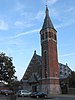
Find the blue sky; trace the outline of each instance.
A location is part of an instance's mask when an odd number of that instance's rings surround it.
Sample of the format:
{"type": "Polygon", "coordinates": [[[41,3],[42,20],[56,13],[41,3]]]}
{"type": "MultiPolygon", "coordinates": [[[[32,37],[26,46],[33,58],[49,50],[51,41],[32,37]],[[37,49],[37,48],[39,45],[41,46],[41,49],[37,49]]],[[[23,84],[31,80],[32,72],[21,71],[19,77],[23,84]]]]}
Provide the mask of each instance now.
{"type": "MultiPolygon", "coordinates": [[[[13,57],[13,62],[16,70],[16,74],[18,77],[18,79],[21,79],[32,57],[34,52],[35,49],[37,53],[37,54],[41,55],[40,35],[39,32],[42,27],[45,15],[46,1],[47,0],[0,0],[0,52],[3,52],[10,57],[13,57]]],[[[61,63],[65,64],[67,63],[73,71],[74,69],[75,71],[75,0],[48,0],[48,4],[49,14],[54,26],[57,31],[57,35],[58,43],[57,41],[58,51],[58,61],[61,63]]]]}

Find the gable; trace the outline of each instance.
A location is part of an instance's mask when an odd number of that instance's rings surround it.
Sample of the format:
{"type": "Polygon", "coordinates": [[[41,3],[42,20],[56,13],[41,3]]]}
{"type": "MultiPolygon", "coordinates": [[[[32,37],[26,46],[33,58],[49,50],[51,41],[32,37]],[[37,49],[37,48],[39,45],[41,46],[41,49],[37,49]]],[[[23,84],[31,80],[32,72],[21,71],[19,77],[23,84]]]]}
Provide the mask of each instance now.
{"type": "Polygon", "coordinates": [[[42,72],[42,57],[34,53],[34,54],[28,66],[22,79],[27,80],[29,79],[32,74],[32,73],[36,73],[40,78],[42,75],[41,76],[42,72]]]}

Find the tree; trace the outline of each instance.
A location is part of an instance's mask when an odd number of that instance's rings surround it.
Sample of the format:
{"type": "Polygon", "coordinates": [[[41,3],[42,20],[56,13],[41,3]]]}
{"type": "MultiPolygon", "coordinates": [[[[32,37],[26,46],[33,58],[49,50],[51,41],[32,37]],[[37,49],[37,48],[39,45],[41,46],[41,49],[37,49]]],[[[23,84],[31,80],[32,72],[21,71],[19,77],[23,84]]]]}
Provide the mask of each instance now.
{"type": "Polygon", "coordinates": [[[15,74],[16,70],[15,72],[15,66],[13,66],[12,59],[12,57],[9,57],[5,55],[6,54],[2,52],[0,55],[0,81],[3,81],[8,83],[8,84],[12,82],[15,78],[15,74]]]}
{"type": "Polygon", "coordinates": [[[68,78],[68,83],[70,88],[75,88],[75,72],[73,71],[72,71],[70,76],[68,78]]]}
{"type": "Polygon", "coordinates": [[[16,91],[14,92],[18,91],[19,87],[21,83],[20,80],[19,82],[16,76],[15,80],[12,81],[8,84],[6,84],[6,87],[9,87],[10,89],[16,91]]]}
{"type": "Polygon", "coordinates": [[[14,81],[9,85],[10,87],[9,88],[13,90],[18,91],[20,85],[20,81],[16,80],[14,81]]]}

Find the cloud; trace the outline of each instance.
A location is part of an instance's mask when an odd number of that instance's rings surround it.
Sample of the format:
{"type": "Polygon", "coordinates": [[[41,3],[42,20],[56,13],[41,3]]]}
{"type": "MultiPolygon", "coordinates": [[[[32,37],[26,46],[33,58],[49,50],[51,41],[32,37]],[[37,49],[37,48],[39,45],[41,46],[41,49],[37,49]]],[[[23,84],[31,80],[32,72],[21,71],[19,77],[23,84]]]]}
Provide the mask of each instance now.
{"type": "Polygon", "coordinates": [[[16,27],[23,27],[24,25],[24,23],[20,21],[16,21],[15,24],[16,27]]]}
{"type": "MultiPolygon", "coordinates": [[[[26,31],[27,32],[17,33],[17,35],[14,35],[14,36],[9,36],[9,37],[1,37],[0,42],[1,44],[16,44],[16,45],[20,43],[17,42],[18,40],[16,40],[16,42],[12,40],[28,34],[36,33],[40,31],[40,28],[37,29],[31,30],[30,31],[26,31]],[[5,41],[10,41],[7,43],[7,42],[5,42],[5,41]],[[4,41],[4,40],[6,40],[4,41]]],[[[21,44],[24,44],[20,41],[21,44]]]]}
{"type": "Polygon", "coordinates": [[[69,20],[69,21],[65,23],[65,22],[59,25],[54,26],[57,28],[61,28],[69,26],[75,24],[75,20],[69,20]]]}
{"type": "Polygon", "coordinates": [[[75,44],[75,43],[70,43],[66,44],[67,43],[63,44],[60,44],[60,46],[58,44],[58,47],[62,46],[67,46],[65,47],[70,46],[74,46],[75,44]]]}
{"type": "Polygon", "coordinates": [[[29,28],[33,26],[35,24],[29,23],[28,23],[24,26],[28,28],[29,28]]]}
{"type": "Polygon", "coordinates": [[[3,31],[8,30],[9,26],[8,25],[5,21],[1,20],[0,23],[0,30],[5,30],[3,31]]]}
{"type": "Polygon", "coordinates": [[[75,55],[75,53],[71,53],[67,54],[61,55],[58,57],[65,57],[75,55]]]}
{"type": "Polygon", "coordinates": [[[54,26],[57,28],[61,28],[71,25],[68,23],[63,23],[58,25],[54,26]]]}
{"type": "Polygon", "coordinates": [[[39,11],[36,16],[36,17],[34,18],[38,20],[42,18],[43,15],[44,17],[44,15],[43,11],[39,11]]]}
{"type": "Polygon", "coordinates": [[[0,42],[0,46],[6,45],[3,47],[6,47],[7,45],[13,47],[11,46],[15,46],[19,45],[17,46],[22,45],[20,46],[24,45],[24,42],[19,38],[14,38],[13,36],[11,37],[7,37],[5,38],[1,37],[0,42]],[[7,42],[6,43],[6,41],[7,41],[7,42]]]}
{"type": "Polygon", "coordinates": [[[64,11],[65,13],[69,13],[75,10],[75,7],[71,7],[69,8],[64,11]]]}
{"type": "Polygon", "coordinates": [[[28,28],[32,27],[34,24],[29,21],[30,22],[26,21],[17,21],[14,23],[14,27],[21,29],[19,28],[26,28],[24,27],[28,28]]]}
{"type": "Polygon", "coordinates": [[[13,37],[15,38],[25,35],[36,32],[39,32],[40,30],[40,28],[38,29],[31,30],[26,32],[20,33],[13,37]]]}
{"type": "Polygon", "coordinates": [[[15,11],[22,11],[24,9],[24,5],[22,4],[17,0],[15,8],[15,11]]]}
{"type": "Polygon", "coordinates": [[[50,11],[50,16],[54,17],[55,19],[60,20],[60,13],[57,9],[53,8],[50,8],[49,13],[50,11]]]}
{"type": "Polygon", "coordinates": [[[59,0],[48,0],[48,1],[49,4],[53,4],[57,2],[59,0]]]}
{"type": "Polygon", "coordinates": [[[42,0],[46,5],[46,1],[47,1],[47,4],[55,4],[58,0],[42,0]]]}

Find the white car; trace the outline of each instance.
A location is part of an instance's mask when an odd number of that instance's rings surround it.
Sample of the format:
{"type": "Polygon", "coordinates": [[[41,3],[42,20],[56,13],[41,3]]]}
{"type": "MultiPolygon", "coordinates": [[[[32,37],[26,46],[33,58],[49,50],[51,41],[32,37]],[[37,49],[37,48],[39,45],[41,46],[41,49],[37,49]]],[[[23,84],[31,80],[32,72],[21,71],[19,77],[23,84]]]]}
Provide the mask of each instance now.
{"type": "Polygon", "coordinates": [[[18,97],[30,96],[31,92],[27,90],[19,90],[17,93],[18,97]]]}

